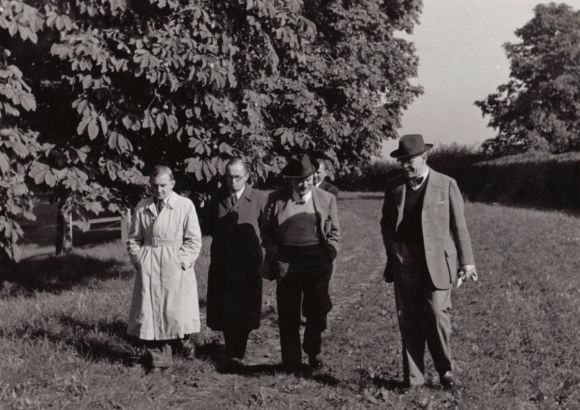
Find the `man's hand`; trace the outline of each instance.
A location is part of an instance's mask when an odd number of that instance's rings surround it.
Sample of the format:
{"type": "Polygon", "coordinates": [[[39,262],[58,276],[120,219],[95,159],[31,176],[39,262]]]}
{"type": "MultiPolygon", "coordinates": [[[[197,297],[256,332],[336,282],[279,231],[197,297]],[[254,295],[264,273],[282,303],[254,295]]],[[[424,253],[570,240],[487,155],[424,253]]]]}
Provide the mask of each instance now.
{"type": "Polygon", "coordinates": [[[475,265],[463,265],[460,269],[458,275],[457,286],[455,287],[459,288],[462,284],[466,280],[471,278],[474,282],[478,280],[478,275],[476,271],[475,265]]]}

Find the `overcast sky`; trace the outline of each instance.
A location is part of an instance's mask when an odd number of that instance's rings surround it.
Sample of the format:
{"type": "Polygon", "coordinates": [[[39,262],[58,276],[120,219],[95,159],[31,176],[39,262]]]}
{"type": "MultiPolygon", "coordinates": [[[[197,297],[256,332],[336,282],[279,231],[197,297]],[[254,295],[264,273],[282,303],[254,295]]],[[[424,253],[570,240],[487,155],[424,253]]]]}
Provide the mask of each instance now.
{"type": "MultiPolygon", "coordinates": [[[[517,41],[514,32],[532,18],[535,5],[543,2],[536,0],[425,0],[420,24],[409,38],[415,43],[420,60],[418,78],[414,80],[424,87],[424,94],[416,99],[404,116],[399,135],[410,133],[422,133],[427,141],[446,143],[474,144],[495,136],[494,131],[486,126],[488,120],[481,117],[481,111],[473,104],[475,100],[482,99],[492,92],[509,78],[509,65],[502,45],[509,41],[517,41]]],[[[576,9],[580,8],[580,0],[564,1],[576,9]]],[[[389,153],[395,141],[389,141],[384,148],[389,153]]]]}

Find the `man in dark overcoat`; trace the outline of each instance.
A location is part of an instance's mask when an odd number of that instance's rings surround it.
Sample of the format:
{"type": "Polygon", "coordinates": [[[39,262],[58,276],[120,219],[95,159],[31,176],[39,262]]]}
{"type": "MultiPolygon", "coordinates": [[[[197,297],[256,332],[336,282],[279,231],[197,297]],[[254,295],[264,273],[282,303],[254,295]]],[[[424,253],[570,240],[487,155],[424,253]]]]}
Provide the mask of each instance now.
{"type": "Polygon", "coordinates": [[[388,181],[386,185],[381,224],[382,234],[387,255],[387,263],[385,271],[385,281],[394,283],[395,296],[402,342],[404,383],[410,388],[420,387],[425,382],[424,371],[425,344],[427,344],[443,387],[450,388],[457,386],[458,380],[453,372],[450,346],[451,324],[450,320],[451,298],[451,289],[457,278],[477,278],[470,237],[465,220],[463,199],[455,180],[429,168],[426,162],[427,152],[433,145],[424,143],[422,134],[402,135],[398,149],[390,154],[397,159],[403,169],[403,174],[388,181]]]}
{"type": "Polygon", "coordinates": [[[248,168],[242,159],[236,158],[228,163],[225,176],[226,184],[217,194],[210,207],[209,233],[212,237],[211,251],[207,293],[207,324],[211,329],[224,332],[227,365],[238,367],[243,364],[248,338],[251,330],[259,328],[262,302],[262,279],[260,275],[263,258],[259,228],[267,198],[267,194],[248,186],[248,168]]]}
{"type": "Polygon", "coordinates": [[[290,160],[281,173],[290,184],[270,194],[261,229],[263,243],[267,253],[264,268],[265,276],[271,279],[277,279],[277,304],[283,367],[285,371],[294,373],[302,370],[302,356],[299,332],[301,313],[306,319],[302,348],[308,356],[308,361],[311,368],[318,369],[324,366],[320,357],[322,341],[322,332],[327,328],[327,315],[333,306],[328,291],[334,261],[339,250],[340,230],[335,196],[313,185],[313,175],[316,170],[307,154],[290,160]]]}

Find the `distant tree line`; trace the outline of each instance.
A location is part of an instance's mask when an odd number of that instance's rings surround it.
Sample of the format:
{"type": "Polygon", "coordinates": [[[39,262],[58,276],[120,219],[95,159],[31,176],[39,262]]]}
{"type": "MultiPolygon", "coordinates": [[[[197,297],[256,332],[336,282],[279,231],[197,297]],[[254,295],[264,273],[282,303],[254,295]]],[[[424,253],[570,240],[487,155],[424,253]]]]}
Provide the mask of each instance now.
{"type": "Polygon", "coordinates": [[[402,112],[422,90],[408,81],[416,75],[418,62],[413,44],[396,36],[397,31],[411,32],[422,8],[421,0],[96,0],[0,0],[0,252],[11,259],[18,259],[16,242],[22,235],[19,218],[34,219],[31,192],[46,191],[58,207],[57,254],[69,247],[65,233],[68,214],[82,219],[103,210],[118,211],[134,203],[143,193],[145,176],[154,163],[163,162],[175,169],[182,191],[189,191],[200,205],[214,189],[228,159],[237,154],[247,159],[259,180],[279,171],[290,154],[312,150],[328,159],[330,170],[340,176],[356,172],[380,150],[383,138],[395,138],[402,112]]]}

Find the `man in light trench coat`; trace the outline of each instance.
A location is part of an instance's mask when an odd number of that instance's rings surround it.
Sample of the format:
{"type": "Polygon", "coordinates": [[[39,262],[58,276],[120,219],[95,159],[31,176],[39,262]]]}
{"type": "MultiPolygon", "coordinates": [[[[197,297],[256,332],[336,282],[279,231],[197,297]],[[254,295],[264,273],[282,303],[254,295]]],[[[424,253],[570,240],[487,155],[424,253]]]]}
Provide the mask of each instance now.
{"type": "Polygon", "coordinates": [[[458,381],[452,367],[450,344],[451,325],[450,321],[451,289],[458,277],[462,280],[468,278],[477,279],[470,237],[464,215],[464,206],[461,193],[454,179],[430,169],[426,164],[427,152],[433,144],[425,144],[420,134],[409,134],[401,137],[398,149],[391,153],[391,157],[396,158],[402,166],[403,174],[388,181],[386,186],[381,224],[382,234],[387,255],[387,265],[385,271],[385,281],[394,283],[398,318],[402,341],[404,382],[408,388],[417,388],[424,384],[424,363],[425,343],[427,344],[442,385],[446,388],[457,387],[458,381]]]}
{"type": "Polygon", "coordinates": [[[200,324],[196,277],[194,270],[194,264],[201,250],[202,238],[195,207],[192,201],[172,191],[175,183],[172,172],[168,167],[159,165],[154,168],[150,178],[152,197],[140,201],[135,209],[128,241],[128,252],[137,271],[128,321],[128,334],[144,341],[147,348],[143,364],[148,369],[171,367],[173,360],[173,350],[183,350],[191,335],[200,331],[200,324]]]}

